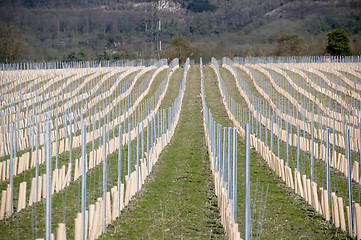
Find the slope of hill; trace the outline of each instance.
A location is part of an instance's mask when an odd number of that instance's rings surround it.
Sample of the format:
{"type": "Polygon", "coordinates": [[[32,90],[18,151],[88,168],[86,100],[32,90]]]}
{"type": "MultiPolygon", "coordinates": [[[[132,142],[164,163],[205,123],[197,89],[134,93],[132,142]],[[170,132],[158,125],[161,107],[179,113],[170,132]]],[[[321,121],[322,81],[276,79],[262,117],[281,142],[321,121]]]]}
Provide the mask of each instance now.
{"type": "Polygon", "coordinates": [[[218,57],[222,55],[271,55],[277,38],[280,34],[296,33],[305,37],[309,44],[309,50],[306,54],[322,54],[327,40],[326,35],[329,31],[342,27],[350,36],[352,49],[354,54],[360,54],[361,30],[361,1],[340,0],[318,1],[304,0],[300,1],[284,0],[184,0],[172,1],[164,0],[160,1],[118,0],[79,0],[75,1],[65,0],[2,0],[0,4],[0,21],[17,25],[28,43],[22,60],[35,60],[39,61],[62,60],[79,55],[80,49],[84,49],[85,59],[105,59],[110,58],[117,59],[135,57],[141,58],[156,57],[160,49],[164,49],[171,38],[178,35],[182,35],[195,44],[201,49],[201,54],[207,58],[211,55],[218,57]]]}

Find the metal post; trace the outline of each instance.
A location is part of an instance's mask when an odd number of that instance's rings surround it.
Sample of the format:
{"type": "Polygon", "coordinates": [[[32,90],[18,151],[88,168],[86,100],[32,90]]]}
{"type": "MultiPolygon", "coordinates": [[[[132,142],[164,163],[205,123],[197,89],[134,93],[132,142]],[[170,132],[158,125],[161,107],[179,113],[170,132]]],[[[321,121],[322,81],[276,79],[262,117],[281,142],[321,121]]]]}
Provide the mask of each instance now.
{"type": "Polygon", "coordinates": [[[104,203],[103,216],[103,233],[106,233],[106,202],[107,184],[107,169],[106,150],[106,123],[104,123],[103,128],[103,199],[104,203]]]}
{"type": "MultiPolygon", "coordinates": [[[[320,123],[321,127],[320,125],[321,131],[320,141],[320,145],[321,147],[322,145],[324,140],[323,139],[323,126],[322,117],[323,117],[321,113],[320,116],[320,123]]],[[[323,159],[323,154],[324,154],[322,146],[320,149],[320,158],[323,159]]]]}
{"type": "MultiPolygon", "coordinates": [[[[72,163],[72,134],[73,136],[72,131],[72,121],[70,118],[70,135],[69,133],[70,137],[69,135],[70,139],[69,144],[70,145],[69,156],[69,161],[71,165],[72,163]]],[[[70,177],[70,182],[71,180],[71,175],[70,177]]]]}
{"type": "MultiPolygon", "coordinates": [[[[1,121],[2,137],[3,140],[1,141],[5,142],[5,132],[4,121],[4,117],[3,110],[1,110],[1,121]]],[[[3,144],[3,155],[5,158],[6,152],[5,148],[6,144],[3,144]]]]}
{"type": "Polygon", "coordinates": [[[230,126],[228,129],[228,143],[227,141],[228,146],[228,150],[227,167],[227,172],[228,182],[227,180],[228,188],[228,201],[231,197],[231,141],[232,129],[230,126]]]}
{"type": "MultiPolygon", "coordinates": [[[[359,166],[361,169],[361,123],[359,123],[359,156],[360,154],[359,166]]],[[[359,178],[360,180],[360,176],[356,176],[359,178]]],[[[359,112],[361,110],[360,108],[359,112]]]]}
{"type": "Polygon", "coordinates": [[[83,220],[82,229],[82,239],[85,240],[85,223],[86,223],[85,219],[86,215],[85,216],[86,206],[86,127],[84,123],[82,122],[81,128],[82,148],[82,201],[81,205],[82,209],[82,216],[83,220]]]}
{"type": "MultiPolygon", "coordinates": [[[[159,129],[159,124],[157,126],[157,120],[158,122],[159,123],[159,111],[154,117],[154,124],[153,128],[154,132],[154,146],[158,145],[157,144],[158,140],[157,137],[158,139],[159,129]]],[[[157,148],[155,146],[155,158],[157,159],[158,157],[157,148]]]]}
{"type": "MultiPolygon", "coordinates": [[[[150,130],[151,134],[150,132],[150,145],[152,149],[152,151],[151,151],[153,155],[154,145],[153,147],[154,132],[154,125],[155,117],[153,114],[152,120],[150,124],[151,129],[150,130]]],[[[150,158],[148,159],[150,160],[150,158]]],[[[150,165],[150,161],[149,162],[150,165]]],[[[150,156],[150,153],[149,154],[150,156]]]]}
{"type": "Polygon", "coordinates": [[[142,121],[141,126],[141,158],[144,165],[144,124],[142,121]]]}
{"type": "Polygon", "coordinates": [[[160,127],[159,132],[159,136],[161,139],[160,138],[161,144],[161,146],[162,150],[165,144],[165,139],[166,139],[164,135],[165,135],[166,127],[166,109],[161,109],[163,110],[159,110],[160,120],[159,125],[160,123],[159,127],[160,127]]]}
{"type": "MultiPolygon", "coordinates": [[[[59,160],[58,154],[59,150],[58,149],[58,109],[57,111],[58,107],[59,106],[57,106],[56,113],[56,131],[55,135],[56,134],[55,144],[56,150],[55,148],[56,154],[56,159],[55,168],[58,169],[58,158],[59,160]]],[[[57,105],[58,105],[58,98],[57,100],[57,105]]]]}
{"type": "Polygon", "coordinates": [[[216,148],[216,122],[214,121],[212,121],[212,129],[211,134],[212,138],[211,143],[213,147],[213,151],[212,152],[214,157],[213,158],[213,165],[216,169],[216,157],[217,153],[216,148]]]}
{"type": "Polygon", "coordinates": [[[14,176],[13,169],[13,151],[16,151],[16,149],[14,149],[14,125],[12,125],[11,130],[11,136],[10,153],[10,164],[9,162],[10,167],[9,171],[10,179],[10,188],[11,192],[10,207],[10,211],[9,215],[12,216],[13,212],[13,191],[14,193],[13,184],[13,174],[14,176]]]}
{"type": "Polygon", "coordinates": [[[271,132],[271,134],[270,139],[271,137],[270,142],[271,140],[270,145],[270,149],[272,153],[273,151],[273,129],[274,121],[274,117],[272,117],[271,132]]]}
{"type": "Polygon", "coordinates": [[[39,122],[37,122],[36,125],[36,167],[35,171],[36,181],[36,202],[40,201],[39,200],[38,195],[38,187],[39,183],[38,179],[39,171],[39,140],[40,136],[39,129],[39,122]]]}
{"type": "Polygon", "coordinates": [[[236,224],[237,220],[237,133],[236,128],[233,128],[233,211],[234,221],[236,224]]]}
{"type": "Polygon", "coordinates": [[[226,153],[226,142],[227,128],[225,128],[227,127],[223,128],[223,149],[222,166],[222,172],[221,170],[222,176],[222,186],[225,187],[225,178],[224,180],[225,174],[225,169],[226,153]]]}
{"type": "Polygon", "coordinates": [[[300,172],[300,163],[299,165],[300,159],[300,125],[297,125],[297,171],[300,172]]]}
{"type": "Polygon", "coordinates": [[[137,124],[137,139],[136,154],[136,161],[137,177],[137,191],[139,191],[140,179],[139,163],[139,124],[137,124]]]}
{"type": "Polygon", "coordinates": [[[45,151],[47,152],[46,157],[46,222],[46,240],[50,240],[51,239],[52,225],[52,205],[51,207],[52,201],[51,193],[52,173],[51,150],[51,123],[49,120],[46,125],[47,125],[47,129],[46,146],[47,150],[45,151]]]}
{"type": "Polygon", "coordinates": [[[93,126],[92,141],[92,152],[93,164],[92,164],[94,168],[95,166],[95,153],[94,149],[95,143],[95,133],[96,129],[95,131],[96,119],[95,120],[96,116],[95,118],[96,114],[96,106],[95,109],[94,113],[93,126]]]}
{"type": "Polygon", "coordinates": [[[312,111],[311,127],[311,154],[310,158],[311,166],[310,172],[311,176],[311,182],[315,181],[314,180],[314,122],[313,117],[314,115],[312,111]]]}
{"type": "Polygon", "coordinates": [[[149,139],[150,135],[149,137],[149,130],[150,126],[149,117],[147,120],[147,172],[149,175],[149,161],[150,155],[149,142],[150,144],[149,139]]]}
{"type": "Polygon", "coordinates": [[[350,147],[350,131],[351,130],[347,129],[346,138],[346,147],[347,155],[346,153],[348,164],[348,185],[349,205],[350,223],[350,233],[351,239],[353,236],[353,210],[352,191],[352,187],[351,170],[351,166],[350,147]]]}
{"type": "Polygon", "coordinates": [[[17,115],[16,129],[15,134],[16,134],[15,145],[15,150],[14,154],[16,158],[17,155],[17,151],[19,151],[19,139],[20,123],[20,113],[21,103],[21,99],[20,99],[17,115]]]}
{"type": "Polygon", "coordinates": [[[251,239],[251,231],[252,233],[251,226],[251,221],[250,216],[251,212],[250,205],[250,133],[249,124],[245,124],[245,159],[244,180],[245,185],[244,192],[244,239],[247,240],[251,239]]]}
{"type": "MultiPolygon", "coordinates": [[[[107,128],[109,132],[107,135],[107,140],[109,144],[110,136],[110,129],[109,125],[110,127],[109,121],[110,123],[110,111],[108,111],[107,116],[107,128]]],[[[108,147],[107,152],[108,150],[107,154],[109,154],[110,149],[108,147]]],[[[109,104],[108,106],[110,106],[109,104]]]]}
{"type": "Polygon", "coordinates": [[[130,179],[130,168],[131,152],[131,128],[129,119],[129,115],[128,117],[128,176],[130,179]]]}
{"type": "Polygon", "coordinates": [[[289,124],[287,120],[286,122],[287,135],[286,138],[286,152],[287,166],[289,166],[289,124]]]}
{"type": "MultiPolygon", "coordinates": [[[[156,127],[157,131],[157,135],[156,133],[157,138],[160,138],[161,136],[160,120],[161,116],[159,115],[161,115],[159,111],[157,113],[158,117],[157,118],[157,123],[156,127]]],[[[159,155],[158,151],[156,154],[158,160],[158,153],[159,155]]],[[[157,140],[159,141],[162,139],[157,140]]]]}
{"type": "Polygon", "coordinates": [[[250,111],[251,123],[250,121],[251,127],[251,133],[255,132],[254,131],[254,116],[253,112],[254,114],[254,109],[252,109],[251,113],[250,111]]]}
{"type": "Polygon", "coordinates": [[[330,151],[329,142],[329,128],[327,128],[327,140],[326,145],[327,143],[326,161],[326,180],[328,196],[328,200],[329,212],[331,212],[330,210],[331,204],[330,200],[331,186],[330,179],[331,181],[330,174],[330,158],[329,149],[330,151]]]}
{"type": "Polygon", "coordinates": [[[120,205],[121,187],[121,166],[122,148],[122,137],[121,124],[119,124],[119,139],[118,156],[118,179],[117,184],[118,194],[117,198],[118,198],[117,204],[118,202],[118,209],[117,216],[120,216],[120,205]]]}
{"type": "Polygon", "coordinates": [[[259,111],[259,139],[262,140],[262,125],[261,118],[261,114],[259,111]]]}
{"type": "Polygon", "coordinates": [[[253,118],[255,118],[256,128],[256,136],[259,137],[258,131],[258,127],[259,123],[257,118],[258,118],[257,110],[255,110],[256,116],[253,118]]]}
{"type": "Polygon", "coordinates": [[[277,140],[278,154],[278,158],[280,158],[280,141],[281,133],[282,125],[281,127],[282,121],[282,119],[278,118],[278,123],[279,121],[278,128],[278,135],[277,140]]]}
{"type": "Polygon", "coordinates": [[[266,120],[265,133],[265,143],[267,149],[268,146],[268,122],[269,120],[267,116],[266,120]]]}
{"type": "Polygon", "coordinates": [[[221,124],[218,124],[218,146],[217,144],[218,150],[218,154],[217,159],[218,157],[217,166],[217,171],[219,179],[220,179],[221,162],[222,144],[221,146],[222,142],[222,128],[221,124]]]}

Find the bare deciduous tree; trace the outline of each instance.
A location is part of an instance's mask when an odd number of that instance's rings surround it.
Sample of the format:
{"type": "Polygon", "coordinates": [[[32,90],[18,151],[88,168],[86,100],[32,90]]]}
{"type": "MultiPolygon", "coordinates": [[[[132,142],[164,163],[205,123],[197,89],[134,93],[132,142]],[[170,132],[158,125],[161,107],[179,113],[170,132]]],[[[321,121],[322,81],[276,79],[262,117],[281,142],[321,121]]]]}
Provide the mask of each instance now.
{"type": "Polygon", "coordinates": [[[20,33],[18,27],[12,24],[4,23],[0,23],[0,62],[5,63],[13,63],[17,59],[23,54],[25,49],[24,46],[24,39],[22,35],[20,33]]]}

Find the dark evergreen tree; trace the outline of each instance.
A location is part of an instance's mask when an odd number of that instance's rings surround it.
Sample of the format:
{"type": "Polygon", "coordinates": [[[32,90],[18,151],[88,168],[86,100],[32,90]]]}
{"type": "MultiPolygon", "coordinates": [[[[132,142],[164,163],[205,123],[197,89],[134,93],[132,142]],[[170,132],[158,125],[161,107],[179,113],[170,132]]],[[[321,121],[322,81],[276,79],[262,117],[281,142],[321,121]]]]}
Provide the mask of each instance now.
{"type": "Polygon", "coordinates": [[[350,42],[348,34],[342,29],[338,29],[334,31],[329,33],[328,34],[328,44],[326,50],[329,54],[334,55],[342,56],[347,55],[351,55],[351,51],[350,49],[349,42],[350,42]]]}

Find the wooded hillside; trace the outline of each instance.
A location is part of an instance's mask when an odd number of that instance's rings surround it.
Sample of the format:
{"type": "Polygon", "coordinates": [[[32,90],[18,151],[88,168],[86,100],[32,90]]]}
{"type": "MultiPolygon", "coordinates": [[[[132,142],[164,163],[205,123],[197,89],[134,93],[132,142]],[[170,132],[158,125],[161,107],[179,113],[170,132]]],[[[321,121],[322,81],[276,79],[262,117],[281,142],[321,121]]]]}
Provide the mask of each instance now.
{"type": "Polygon", "coordinates": [[[230,0],[226,1],[216,0],[143,1],[135,0],[78,0],[74,1],[66,0],[5,0],[0,2],[0,22],[17,26],[24,41],[23,53],[17,61],[91,60],[100,59],[155,58],[160,55],[160,49],[165,50],[172,38],[181,35],[191,42],[200,49],[200,53],[204,58],[228,56],[259,56],[275,54],[277,39],[281,34],[298,34],[306,40],[307,47],[303,55],[319,55],[325,52],[327,41],[327,33],[333,30],[341,28],[345,30],[350,37],[350,42],[352,54],[361,54],[361,1],[316,1],[304,0],[300,1],[280,0],[230,0]],[[161,27],[159,31],[159,20],[161,27]]]}

